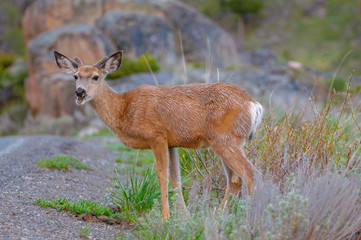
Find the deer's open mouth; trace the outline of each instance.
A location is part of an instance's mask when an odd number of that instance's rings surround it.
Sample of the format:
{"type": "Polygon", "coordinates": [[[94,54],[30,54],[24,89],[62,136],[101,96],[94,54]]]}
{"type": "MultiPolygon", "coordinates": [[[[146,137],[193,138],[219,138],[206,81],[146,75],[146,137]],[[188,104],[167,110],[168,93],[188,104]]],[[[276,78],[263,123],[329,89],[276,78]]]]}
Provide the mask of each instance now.
{"type": "Polygon", "coordinates": [[[86,95],[85,94],[81,96],[78,96],[76,100],[76,104],[81,105],[85,103],[86,101],[86,95]]]}

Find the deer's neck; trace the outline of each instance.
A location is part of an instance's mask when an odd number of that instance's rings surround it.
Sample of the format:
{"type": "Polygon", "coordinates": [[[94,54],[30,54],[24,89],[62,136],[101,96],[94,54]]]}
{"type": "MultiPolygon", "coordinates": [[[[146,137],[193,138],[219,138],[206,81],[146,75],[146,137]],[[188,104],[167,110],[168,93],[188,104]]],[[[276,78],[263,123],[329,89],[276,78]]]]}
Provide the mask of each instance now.
{"type": "Polygon", "coordinates": [[[97,97],[90,101],[91,104],[94,109],[102,121],[107,125],[115,132],[118,130],[121,123],[125,105],[125,94],[117,93],[106,84],[104,84],[100,90],[100,92],[97,97]]]}

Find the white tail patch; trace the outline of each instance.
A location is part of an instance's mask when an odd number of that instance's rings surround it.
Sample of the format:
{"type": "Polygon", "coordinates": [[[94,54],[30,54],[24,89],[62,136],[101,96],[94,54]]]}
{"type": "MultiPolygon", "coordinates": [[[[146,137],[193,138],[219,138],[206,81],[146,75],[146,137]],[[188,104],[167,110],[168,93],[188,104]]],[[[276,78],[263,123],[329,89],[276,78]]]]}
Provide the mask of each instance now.
{"type": "Polygon", "coordinates": [[[249,139],[251,140],[256,130],[260,124],[262,120],[263,112],[263,108],[261,104],[257,102],[249,102],[249,109],[252,120],[251,121],[251,125],[252,123],[249,133],[249,139]]]}

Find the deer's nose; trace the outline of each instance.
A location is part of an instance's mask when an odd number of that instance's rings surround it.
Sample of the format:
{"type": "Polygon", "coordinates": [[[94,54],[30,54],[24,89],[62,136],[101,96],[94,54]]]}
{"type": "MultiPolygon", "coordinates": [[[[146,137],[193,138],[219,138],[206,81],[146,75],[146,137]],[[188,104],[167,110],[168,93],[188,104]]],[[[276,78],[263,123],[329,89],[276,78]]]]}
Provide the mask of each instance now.
{"type": "Polygon", "coordinates": [[[76,89],[75,93],[77,97],[83,97],[85,95],[86,91],[82,88],[80,88],[80,87],[76,89]]]}

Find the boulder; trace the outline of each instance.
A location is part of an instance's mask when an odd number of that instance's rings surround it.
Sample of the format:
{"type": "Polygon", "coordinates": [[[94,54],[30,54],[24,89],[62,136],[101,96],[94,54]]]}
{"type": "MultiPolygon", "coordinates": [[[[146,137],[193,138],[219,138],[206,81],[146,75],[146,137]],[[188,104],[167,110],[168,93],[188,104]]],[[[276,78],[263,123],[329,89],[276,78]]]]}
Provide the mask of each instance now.
{"type": "Polygon", "coordinates": [[[168,66],[172,66],[176,64],[179,56],[176,45],[176,37],[172,30],[173,30],[172,26],[163,18],[156,16],[150,16],[139,13],[125,13],[122,11],[110,11],[102,18],[96,22],[96,27],[102,31],[106,37],[113,40],[116,46],[120,49],[124,49],[127,57],[136,58],[147,52],[149,52],[158,59],[162,66],[166,65],[168,66]]]}
{"type": "Polygon", "coordinates": [[[234,63],[238,57],[235,45],[231,37],[216,24],[192,7],[176,1],[168,0],[105,0],[101,1],[93,0],[74,1],[70,0],[37,0],[25,12],[23,20],[23,28],[28,59],[28,69],[29,75],[25,82],[26,98],[33,114],[44,114],[56,117],[73,114],[75,107],[72,95],[74,91],[74,84],[67,76],[53,76],[60,73],[53,59],[52,51],[56,50],[72,58],[76,56],[80,57],[85,64],[93,64],[104,56],[109,54],[118,49],[123,49],[125,57],[136,58],[147,52],[156,57],[162,68],[170,69],[180,64],[183,52],[186,60],[192,62],[211,62],[220,67],[225,67],[234,63]]]}

